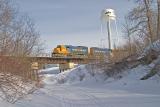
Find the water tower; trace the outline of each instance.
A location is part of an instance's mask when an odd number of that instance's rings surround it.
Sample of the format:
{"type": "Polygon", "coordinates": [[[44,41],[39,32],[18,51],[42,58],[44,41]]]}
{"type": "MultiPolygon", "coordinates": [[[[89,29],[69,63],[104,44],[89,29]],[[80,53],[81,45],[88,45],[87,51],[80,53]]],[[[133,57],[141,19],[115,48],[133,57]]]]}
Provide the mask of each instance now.
{"type": "MultiPolygon", "coordinates": [[[[111,21],[115,21],[115,26],[116,24],[116,18],[115,11],[112,9],[104,9],[103,11],[102,9],[101,17],[101,21],[106,24],[107,24],[107,28],[108,38],[108,48],[111,49],[112,48],[111,45],[111,21]]],[[[116,29],[117,31],[117,27],[116,25],[116,29]]],[[[101,29],[102,29],[102,28],[101,27],[101,29]]],[[[115,41],[114,40],[114,42],[115,42],[115,41]]],[[[115,46],[115,43],[114,44],[115,46]]]]}

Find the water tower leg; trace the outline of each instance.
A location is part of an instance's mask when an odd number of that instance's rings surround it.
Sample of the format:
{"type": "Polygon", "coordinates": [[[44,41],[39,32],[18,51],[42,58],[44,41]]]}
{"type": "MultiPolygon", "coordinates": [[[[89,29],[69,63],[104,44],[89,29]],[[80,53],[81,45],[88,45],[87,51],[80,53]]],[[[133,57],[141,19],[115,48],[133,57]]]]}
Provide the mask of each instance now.
{"type": "Polygon", "coordinates": [[[111,37],[110,39],[111,34],[110,23],[110,19],[108,19],[107,24],[108,36],[108,46],[110,50],[111,48],[111,37]]]}

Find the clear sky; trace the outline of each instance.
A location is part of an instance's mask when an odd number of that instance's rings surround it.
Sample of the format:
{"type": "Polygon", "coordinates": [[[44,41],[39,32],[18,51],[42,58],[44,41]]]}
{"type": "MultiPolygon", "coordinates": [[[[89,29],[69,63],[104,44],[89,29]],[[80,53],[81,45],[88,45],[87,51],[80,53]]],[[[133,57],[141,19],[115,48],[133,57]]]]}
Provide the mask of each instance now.
{"type": "Polygon", "coordinates": [[[46,43],[47,50],[50,51],[59,44],[80,45],[88,46],[90,47],[95,46],[99,46],[100,44],[100,40],[103,38],[107,38],[107,35],[102,35],[101,30],[101,22],[100,18],[101,14],[101,11],[106,8],[111,8],[115,10],[117,17],[118,29],[120,33],[121,28],[121,24],[123,23],[124,14],[125,16],[134,4],[133,3],[128,1],[129,0],[15,0],[18,5],[19,5],[20,11],[21,12],[27,13],[34,21],[36,25],[37,30],[40,32],[41,37],[46,43]]]}

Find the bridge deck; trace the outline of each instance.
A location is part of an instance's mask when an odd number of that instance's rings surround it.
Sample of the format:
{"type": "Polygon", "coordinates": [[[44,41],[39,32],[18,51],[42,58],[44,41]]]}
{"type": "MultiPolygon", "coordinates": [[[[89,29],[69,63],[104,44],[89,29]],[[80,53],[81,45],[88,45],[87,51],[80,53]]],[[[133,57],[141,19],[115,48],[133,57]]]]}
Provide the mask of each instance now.
{"type": "Polygon", "coordinates": [[[72,62],[78,64],[83,64],[88,63],[88,58],[80,58],[66,57],[27,57],[32,61],[39,62],[40,63],[55,64],[65,63],[72,62]]]}
{"type": "Polygon", "coordinates": [[[56,64],[65,63],[72,62],[76,64],[84,64],[97,60],[101,60],[94,57],[86,57],[88,56],[82,57],[21,57],[7,56],[0,56],[0,60],[3,58],[5,58],[9,60],[11,58],[16,58],[14,59],[19,58],[26,58],[30,61],[33,62],[37,62],[43,64],[56,64]]]}

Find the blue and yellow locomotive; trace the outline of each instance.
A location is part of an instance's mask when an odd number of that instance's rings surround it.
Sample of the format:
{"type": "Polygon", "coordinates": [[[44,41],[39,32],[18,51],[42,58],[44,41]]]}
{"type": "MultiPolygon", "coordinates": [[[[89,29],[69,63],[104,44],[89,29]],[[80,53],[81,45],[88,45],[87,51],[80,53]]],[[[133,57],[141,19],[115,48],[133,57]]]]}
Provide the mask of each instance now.
{"type": "Polygon", "coordinates": [[[88,47],[83,46],[79,46],[65,45],[59,45],[55,48],[54,49],[52,53],[52,56],[87,56],[88,54],[88,47]]]}

